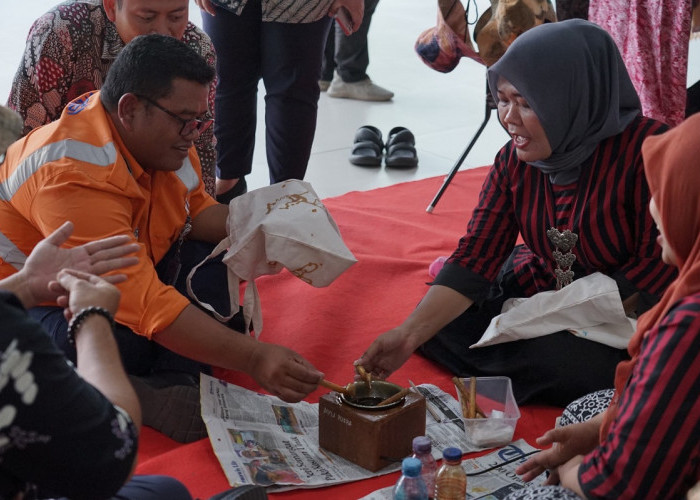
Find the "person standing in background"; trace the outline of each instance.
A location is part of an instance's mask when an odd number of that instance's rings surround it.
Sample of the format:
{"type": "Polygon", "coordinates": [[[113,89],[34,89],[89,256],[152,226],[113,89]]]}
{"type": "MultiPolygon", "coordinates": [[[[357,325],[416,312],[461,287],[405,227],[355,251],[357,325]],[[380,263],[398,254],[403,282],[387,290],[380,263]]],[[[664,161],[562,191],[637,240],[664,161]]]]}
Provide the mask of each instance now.
{"type": "Polygon", "coordinates": [[[687,78],[689,43],[692,11],[692,0],[603,0],[591,0],[589,8],[589,19],[607,30],[616,42],[641,101],[643,114],[672,126],[678,125],[684,120],[686,113],[687,78]]]}
{"type": "Polygon", "coordinates": [[[344,98],[367,101],[387,101],[393,99],[394,93],[373,83],[366,72],[369,64],[368,35],[371,20],[379,0],[366,0],[364,18],[358,30],[350,35],[346,35],[338,23],[331,28],[325,47],[321,78],[319,85],[321,91],[327,91],[328,97],[344,98]]]}
{"type": "MultiPolygon", "coordinates": [[[[58,119],[66,104],[82,94],[101,88],[109,68],[122,48],[137,35],[155,33],[172,36],[184,42],[206,60],[209,65],[215,66],[214,48],[208,36],[188,20],[189,0],[68,0],[57,5],[36,20],[29,31],[25,50],[14,79],[7,106],[18,112],[24,120],[23,136],[35,128],[58,119]]],[[[215,150],[213,130],[208,130],[200,136],[195,144],[202,168],[202,176],[207,192],[214,195],[214,181],[215,150]]],[[[209,113],[213,119],[215,83],[212,83],[208,97],[209,113]]]]}
{"type": "Polygon", "coordinates": [[[257,113],[257,90],[261,77],[265,87],[265,119],[266,151],[271,183],[304,178],[316,129],[321,62],[331,20],[342,7],[350,20],[350,32],[363,21],[363,0],[283,0],[279,2],[238,0],[194,0],[201,9],[204,28],[213,41],[217,54],[217,87],[215,104],[217,119],[213,128],[217,141],[216,192],[218,202],[225,203],[247,191],[245,177],[252,169],[257,113]]]}

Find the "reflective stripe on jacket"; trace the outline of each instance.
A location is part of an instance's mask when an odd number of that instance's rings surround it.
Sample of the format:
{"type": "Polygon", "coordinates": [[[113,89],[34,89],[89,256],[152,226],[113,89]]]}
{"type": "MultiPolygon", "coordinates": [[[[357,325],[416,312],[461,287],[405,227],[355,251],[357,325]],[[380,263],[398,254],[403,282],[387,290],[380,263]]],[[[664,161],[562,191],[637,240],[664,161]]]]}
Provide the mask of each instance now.
{"type": "Polygon", "coordinates": [[[75,246],[112,235],[127,234],[140,244],[138,265],[123,270],[129,279],[118,286],[123,293],[116,319],[136,332],[148,337],[170,325],[189,303],[188,299],[158,279],[154,267],[178,238],[188,215],[194,218],[203,210],[217,203],[205,192],[201,177],[201,168],[194,147],[190,148],[189,156],[178,171],[145,172],[126,149],[99,99],[99,91],[78,97],[68,105],[58,120],[35,130],[9,148],[5,161],[0,167],[0,276],[4,277],[20,269],[31,250],[36,244],[67,220],[74,222],[75,230],[65,246],[75,246]]]}

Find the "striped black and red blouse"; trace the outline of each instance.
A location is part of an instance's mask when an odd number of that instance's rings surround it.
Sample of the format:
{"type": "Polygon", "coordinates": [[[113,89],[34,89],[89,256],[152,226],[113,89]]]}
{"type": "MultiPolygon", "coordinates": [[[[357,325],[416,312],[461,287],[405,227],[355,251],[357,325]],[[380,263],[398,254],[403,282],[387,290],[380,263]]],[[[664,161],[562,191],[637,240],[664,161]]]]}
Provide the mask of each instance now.
{"type": "Polygon", "coordinates": [[[579,470],[579,483],[587,498],[632,499],[685,498],[685,494],[700,478],[700,292],[676,303],[656,328],[651,329],[643,341],[639,357],[629,381],[621,395],[618,413],[611,426],[606,440],[591,453],[585,456],[579,470]]]}
{"type": "Polygon", "coordinates": [[[500,150],[483,185],[478,204],[468,224],[467,232],[433,283],[450,287],[478,302],[483,300],[502,267],[515,248],[519,235],[525,244],[518,247],[514,256],[514,273],[526,296],[556,288],[554,247],[546,235],[548,228],[569,229],[579,235],[578,241],[572,251],[578,257],[572,268],[577,278],[600,271],[616,280],[623,299],[638,291],[643,295],[638,314],[650,307],[675,277],[675,269],[661,262],[661,248],[655,243],[658,232],[648,210],[650,195],[643,168],[641,144],[647,136],[664,132],[668,127],[657,121],[639,116],[622,133],[604,140],[582,167],[580,176],[576,183],[565,186],[553,186],[548,175],[518,159],[511,141],[500,150]]]}

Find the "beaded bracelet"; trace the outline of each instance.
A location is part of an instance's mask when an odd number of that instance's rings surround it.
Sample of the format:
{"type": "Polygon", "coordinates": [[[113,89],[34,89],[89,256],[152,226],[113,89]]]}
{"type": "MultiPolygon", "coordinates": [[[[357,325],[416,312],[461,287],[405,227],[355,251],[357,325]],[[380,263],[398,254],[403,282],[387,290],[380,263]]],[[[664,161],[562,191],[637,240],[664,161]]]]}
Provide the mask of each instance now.
{"type": "Polygon", "coordinates": [[[102,316],[108,320],[111,329],[114,330],[115,326],[115,322],[112,314],[107,309],[97,306],[85,307],[72,317],[68,325],[67,334],[67,340],[71,345],[75,345],[75,336],[78,330],[86,318],[95,314],[102,316]]]}

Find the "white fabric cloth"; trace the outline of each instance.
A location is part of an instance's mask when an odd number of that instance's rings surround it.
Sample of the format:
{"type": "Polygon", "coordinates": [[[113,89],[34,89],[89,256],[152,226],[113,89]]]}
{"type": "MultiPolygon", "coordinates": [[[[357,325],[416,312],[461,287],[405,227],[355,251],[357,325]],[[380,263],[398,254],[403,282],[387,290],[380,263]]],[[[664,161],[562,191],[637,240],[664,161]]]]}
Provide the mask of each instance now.
{"type": "Polygon", "coordinates": [[[620,349],[626,348],[629,340],[636,329],[636,320],[625,316],[616,281],[600,272],[576,280],[560,290],[542,292],[528,298],[509,299],[504,303],[501,314],[493,318],[488,328],[479,341],[469,348],[475,348],[523,339],[533,338],[567,330],[578,336],[620,349]]]}
{"type": "Polygon", "coordinates": [[[252,323],[257,338],[262,330],[262,319],[260,297],[254,280],[260,276],[276,274],[286,268],[301,280],[315,287],[326,287],[357,260],[344,243],[336,224],[309,183],[297,180],[289,180],[248,192],[230,201],[227,223],[228,237],[221,241],[208,257],[191,271],[187,279],[188,294],[221,321],[229,320],[239,310],[240,304],[239,290],[241,282],[247,281],[243,306],[243,311],[246,328],[252,323]],[[192,290],[191,281],[194,274],[203,263],[214,258],[225,250],[223,261],[228,270],[228,289],[231,301],[231,315],[222,317],[211,305],[200,301],[192,290]]]}

